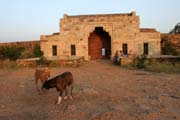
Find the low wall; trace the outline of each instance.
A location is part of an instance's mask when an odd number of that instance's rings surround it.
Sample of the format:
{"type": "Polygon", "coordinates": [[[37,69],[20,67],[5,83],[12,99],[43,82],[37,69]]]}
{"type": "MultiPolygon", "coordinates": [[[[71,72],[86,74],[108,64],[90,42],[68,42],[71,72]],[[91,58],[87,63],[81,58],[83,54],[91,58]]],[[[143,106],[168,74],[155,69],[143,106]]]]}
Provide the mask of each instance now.
{"type": "MultiPolygon", "coordinates": [[[[79,65],[83,64],[84,60],[84,57],[75,57],[77,58],[62,59],[53,59],[51,58],[47,59],[48,65],[50,67],[60,67],[64,66],[75,67],[81,66],[79,65]]],[[[36,67],[40,65],[39,63],[38,65],[38,61],[41,59],[37,58],[33,58],[29,59],[20,59],[16,61],[18,66],[21,67],[36,67]]]]}
{"type": "Polygon", "coordinates": [[[81,65],[84,61],[84,57],[70,57],[68,58],[59,59],[51,58],[47,58],[48,61],[50,61],[50,66],[54,67],[63,66],[77,67],[81,65]]]}
{"type": "Polygon", "coordinates": [[[16,62],[19,68],[20,67],[36,67],[37,65],[37,61],[41,59],[39,58],[32,58],[28,59],[18,59],[16,62]]]}

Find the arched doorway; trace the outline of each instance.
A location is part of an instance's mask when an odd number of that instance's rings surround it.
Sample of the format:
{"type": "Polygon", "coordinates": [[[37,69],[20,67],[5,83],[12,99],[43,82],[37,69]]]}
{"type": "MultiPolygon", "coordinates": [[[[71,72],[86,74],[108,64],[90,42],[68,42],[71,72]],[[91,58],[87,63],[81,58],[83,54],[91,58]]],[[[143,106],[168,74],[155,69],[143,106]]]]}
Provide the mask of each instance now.
{"type": "Polygon", "coordinates": [[[103,28],[104,27],[96,27],[94,31],[90,33],[90,35],[88,39],[88,55],[89,55],[91,60],[99,59],[104,58],[110,58],[111,54],[111,38],[108,32],[104,31],[103,28]],[[105,55],[102,55],[102,51],[103,47],[105,51],[105,55]]]}

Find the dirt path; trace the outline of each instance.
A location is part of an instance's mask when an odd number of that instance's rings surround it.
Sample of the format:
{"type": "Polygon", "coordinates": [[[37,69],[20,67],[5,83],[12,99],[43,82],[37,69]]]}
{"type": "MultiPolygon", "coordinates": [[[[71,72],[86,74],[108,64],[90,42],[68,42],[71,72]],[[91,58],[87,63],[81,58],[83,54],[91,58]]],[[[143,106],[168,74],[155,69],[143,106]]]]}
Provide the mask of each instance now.
{"type": "Polygon", "coordinates": [[[74,96],[74,100],[68,100],[64,101],[59,105],[56,104],[58,94],[55,89],[50,90],[46,96],[40,93],[35,89],[34,80],[34,69],[0,70],[0,120],[121,120],[180,120],[180,75],[171,75],[160,73],[155,73],[140,71],[128,70],[112,65],[107,61],[93,61],[77,68],[54,68],[51,70],[52,76],[54,76],[65,71],[70,71],[73,73],[75,81],[74,96]]]}

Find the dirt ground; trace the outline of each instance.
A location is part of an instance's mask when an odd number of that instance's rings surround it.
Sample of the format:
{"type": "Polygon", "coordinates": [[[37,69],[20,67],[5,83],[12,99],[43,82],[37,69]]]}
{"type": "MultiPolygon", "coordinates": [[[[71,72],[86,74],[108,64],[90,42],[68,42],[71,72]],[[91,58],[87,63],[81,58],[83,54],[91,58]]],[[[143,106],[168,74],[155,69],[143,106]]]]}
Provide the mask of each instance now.
{"type": "Polygon", "coordinates": [[[0,120],[180,120],[180,75],[167,74],[163,73],[156,73],[133,70],[129,70],[113,65],[108,61],[93,61],[76,68],[51,68],[51,77],[59,74],[65,71],[71,71],[74,76],[75,85],[73,90],[74,96],[74,100],[63,100],[60,105],[56,105],[58,95],[55,89],[52,89],[45,95],[37,91],[34,82],[34,75],[35,69],[20,69],[14,70],[10,69],[0,70],[0,120]]]}

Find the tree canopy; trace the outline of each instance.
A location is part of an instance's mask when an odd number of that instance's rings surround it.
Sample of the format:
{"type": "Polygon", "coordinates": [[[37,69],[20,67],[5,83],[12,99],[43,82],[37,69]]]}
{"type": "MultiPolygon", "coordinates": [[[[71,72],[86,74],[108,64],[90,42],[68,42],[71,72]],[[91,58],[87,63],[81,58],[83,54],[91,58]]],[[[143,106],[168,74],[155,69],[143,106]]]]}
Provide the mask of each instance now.
{"type": "Polygon", "coordinates": [[[170,31],[170,34],[180,34],[180,23],[177,23],[175,27],[170,31]]]}

